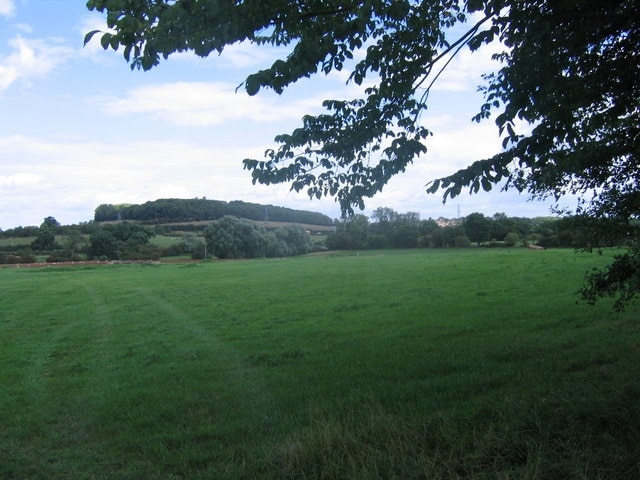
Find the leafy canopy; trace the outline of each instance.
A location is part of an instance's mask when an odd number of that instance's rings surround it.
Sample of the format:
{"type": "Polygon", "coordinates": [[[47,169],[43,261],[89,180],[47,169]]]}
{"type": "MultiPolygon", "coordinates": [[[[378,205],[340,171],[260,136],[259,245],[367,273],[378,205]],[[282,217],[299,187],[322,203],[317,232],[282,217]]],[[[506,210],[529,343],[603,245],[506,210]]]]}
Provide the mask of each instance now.
{"type": "Polygon", "coordinates": [[[475,121],[494,116],[504,149],[491,158],[471,159],[468,167],[427,183],[428,193],[442,192],[445,200],[460,194],[463,189],[515,188],[536,197],[580,195],[583,199],[578,211],[621,220],[633,232],[629,222],[640,212],[640,120],[640,2],[634,0],[118,0],[88,0],[88,9],[106,12],[111,33],[100,33],[103,48],[121,49],[132,68],[150,69],[174,52],[191,51],[203,57],[240,41],[285,47],[282,58],[245,78],[243,85],[250,96],[267,87],[279,93],[298,79],[349,67],[349,82],[364,86],[362,98],[325,101],[323,114],[304,116],[301,127],[275,138],[277,148],[268,149],[263,159],[244,159],[244,166],[260,184],[289,183],[297,191],[305,190],[310,197],[335,196],[345,214],[364,207],[364,199],[375,195],[393,177],[426,151],[430,132],[420,119],[427,107],[430,87],[450,60],[461,48],[477,49],[484,44],[501,41],[502,52],[494,56],[498,69],[485,77],[481,89],[484,99],[475,121]],[[463,34],[450,39],[454,27],[462,27],[463,34]],[[357,50],[364,58],[355,60],[357,50]]]}

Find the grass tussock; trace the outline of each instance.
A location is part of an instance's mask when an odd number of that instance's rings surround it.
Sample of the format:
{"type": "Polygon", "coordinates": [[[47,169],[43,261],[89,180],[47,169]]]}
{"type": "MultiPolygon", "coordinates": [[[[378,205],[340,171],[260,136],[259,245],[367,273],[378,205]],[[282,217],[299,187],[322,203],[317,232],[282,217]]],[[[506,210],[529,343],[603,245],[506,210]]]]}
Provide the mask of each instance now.
{"type": "MultiPolygon", "coordinates": [[[[542,412],[501,411],[485,412],[477,418],[464,419],[439,416],[432,417],[428,422],[416,425],[388,413],[378,404],[360,404],[356,410],[314,409],[308,425],[277,445],[272,451],[274,478],[352,479],[509,479],[528,480],[554,478],[579,479],[634,479],[640,473],[637,457],[639,450],[635,445],[615,458],[603,458],[600,452],[594,450],[602,441],[587,422],[582,425],[555,425],[554,421],[563,422],[557,410],[542,412]],[[528,419],[523,425],[514,426],[511,422],[513,418],[528,419]]],[[[618,432],[609,441],[622,441],[637,438],[638,431],[618,432]]]]}

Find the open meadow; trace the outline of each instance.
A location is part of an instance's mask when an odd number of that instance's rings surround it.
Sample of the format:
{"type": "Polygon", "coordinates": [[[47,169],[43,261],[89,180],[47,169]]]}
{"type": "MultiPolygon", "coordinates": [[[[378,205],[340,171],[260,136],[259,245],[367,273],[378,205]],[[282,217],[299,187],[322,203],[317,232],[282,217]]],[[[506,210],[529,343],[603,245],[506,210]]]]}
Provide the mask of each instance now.
{"type": "Polygon", "coordinates": [[[311,255],[298,258],[177,264],[0,268],[0,478],[41,480],[88,479],[631,479],[640,478],[640,305],[614,315],[609,301],[590,307],[579,302],[576,293],[588,268],[605,265],[613,253],[601,257],[567,250],[485,249],[447,250],[434,249],[311,255]]]}

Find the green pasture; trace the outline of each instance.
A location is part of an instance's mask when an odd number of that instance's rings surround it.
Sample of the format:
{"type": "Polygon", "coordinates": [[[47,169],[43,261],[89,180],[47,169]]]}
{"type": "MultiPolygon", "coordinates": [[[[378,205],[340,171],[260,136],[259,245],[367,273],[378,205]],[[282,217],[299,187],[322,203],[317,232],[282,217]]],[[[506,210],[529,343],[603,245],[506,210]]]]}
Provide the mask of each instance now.
{"type": "Polygon", "coordinates": [[[640,479],[640,308],[633,306],[621,315],[612,314],[610,302],[591,307],[578,303],[576,293],[588,268],[606,263],[613,253],[598,257],[565,250],[473,249],[465,250],[415,250],[313,255],[298,258],[171,265],[117,265],[105,266],[0,268],[0,478],[7,479],[594,479],[640,479]]]}
{"type": "Polygon", "coordinates": [[[22,246],[29,245],[34,241],[36,237],[13,237],[9,238],[0,238],[0,247],[18,247],[22,246]]]}

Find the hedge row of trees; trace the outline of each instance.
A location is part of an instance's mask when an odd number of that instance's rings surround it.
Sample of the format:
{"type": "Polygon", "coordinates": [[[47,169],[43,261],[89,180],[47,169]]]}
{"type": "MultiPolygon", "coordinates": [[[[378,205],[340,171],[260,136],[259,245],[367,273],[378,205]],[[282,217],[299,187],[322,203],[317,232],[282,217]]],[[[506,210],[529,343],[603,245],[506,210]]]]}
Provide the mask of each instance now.
{"type": "Polygon", "coordinates": [[[215,257],[221,259],[280,257],[299,255],[309,252],[315,247],[308,233],[301,227],[294,224],[269,230],[250,220],[229,216],[225,216],[210,223],[206,228],[202,237],[189,233],[184,234],[178,243],[163,250],[148,241],[156,234],[149,228],[141,225],[126,222],[105,225],[90,236],[87,251],[88,258],[139,260],[157,259],[163,256],[190,254],[194,258],[215,257]]]}
{"type": "Polygon", "coordinates": [[[117,223],[118,224],[105,225],[90,235],[87,251],[87,257],[90,259],[115,260],[156,260],[160,258],[162,253],[159,247],[149,243],[149,240],[155,236],[155,232],[150,228],[137,224],[127,222],[117,223]]]}
{"type": "MultiPolygon", "coordinates": [[[[135,260],[154,260],[164,256],[189,255],[194,258],[216,257],[228,258],[282,257],[302,254],[320,248],[303,228],[295,224],[275,229],[267,229],[252,221],[232,216],[225,216],[211,222],[199,233],[184,233],[180,241],[166,248],[161,248],[151,243],[157,229],[134,222],[94,223],[62,227],[53,217],[47,217],[39,227],[28,227],[33,239],[30,244],[0,247],[0,263],[27,263],[36,261],[36,255],[45,256],[49,262],[73,261],[86,259],[135,260]]],[[[527,242],[546,247],[594,248],[621,245],[627,240],[624,235],[625,228],[610,220],[579,216],[561,218],[531,218],[509,217],[502,213],[487,217],[480,213],[473,213],[462,219],[445,221],[421,220],[416,212],[399,213],[389,208],[377,208],[371,217],[356,215],[336,222],[336,232],[326,237],[325,246],[329,249],[368,249],[434,247],[467,247],[472,245],[499,246],[514,246],[527,242]]]]}
{"type": "Polygon", "coordinates": [[[320,225],[332,225],[332,219],[327,216],[317,212],[290,209],[283,207],[236,201],[229,202],[195,198],[197,199],[161,199],[138,205],[118,205],[104,204],[97,207],[94,214],[94,221],[99,222],[121,220],[134,220],[142,222],[175,223],[182,222],[215,220],[228,215],[257,221],[264,220],[293,223],[320,225]]]}
{"type": "Polygon", "coordinates": [[[72,235],[77,233],[89,235],[90,234],[100,227],[100,225],[92,221],[88,222],[82,222],[78,224],[68,225],[62,225],[53,217],[47,217],[40,226],[20,226],[4,230],[0,230],[0,238],[25,238],[38,236],[41,232],[43,225],[53,227],[55,235],[72,235]]]}
{"type": "Polygon", "coordinates": [[[481,213],[473,213],[464,218],[450,221],[421,220],[416,212],[400,213],[388,208],[377,208],[370,218],[363,215],[354,215],[337,223],[335,235],[327,237],[326,246],[330,249],[371,249],[390,248],[441,247],[467,247],[473,244],[491,246],[514,246],[527,242],[549,247],[594,248],[621,245],[625,240],[614,223],[601,219],[597,220],[586,216],[575,216],[563,218],[533,218],[509,217],[503,213],[497,213],[490,218],[481,213]]]}
{"type": "MultiPolygon", "coordinates": [[[[31,244],[8,245],[0,248],[0,263],[32,263],[36,261],[37,256],[45,256],[47,262],[59,262],[78,261],[88,259],[131,260],[150,259],[159,259],[163,251],[148,241],[155,235],[154,229],[138,224],[126,222],[103,225],[93,223],[82,225],[61,226],[53,217],[46,217],[40,227],[29,227],[30,237],[35,237],[31,244]]],[[[21,238],[21,234],[12,238],[21,238]]],[[[20,232],[27,230],[20,227],[20,232]]],[[[8,231],[3,235],[12,232],[8,231]]]]}
{"type": "Polygon", "coordinates": [[[82,234],[79,229],[64,228],[52,217],[48,217],[41,226],[32,231],[34,239],[30,244],[8,247],[6,252],[0,251],[0,263],[32,263],[36,261],[36,254],[46,257],[46,262],[64,262],[88,259],[111,260],[156,260],[163,256],[189,255],[193,258],[217,257],[222,259],[233,258],[278,257],[298,255],[312,251],[315,247],[309,234],[299,225],[293,224],[273,229],[267,229],[250,220],[229,216],[225,216],[208,224],[200,236],[190,232],[182,235],[180,241],[165,248],[161,248],[149,242],[156,234],[153,228],[140,224],[125,221],[111,224],[95,224],[89,235],[82,234]],[[68,235],[61,235],[62,230],[68,235]]]}

